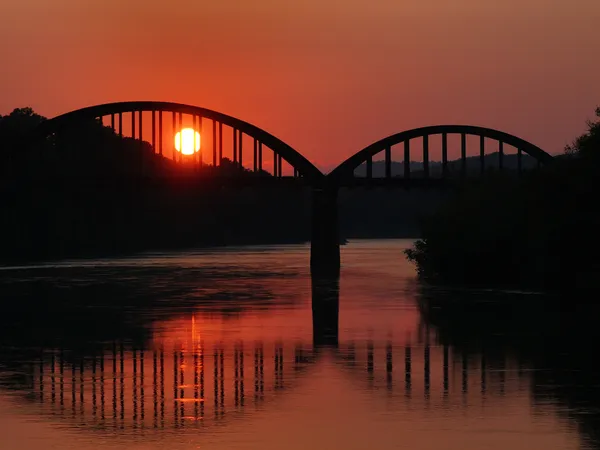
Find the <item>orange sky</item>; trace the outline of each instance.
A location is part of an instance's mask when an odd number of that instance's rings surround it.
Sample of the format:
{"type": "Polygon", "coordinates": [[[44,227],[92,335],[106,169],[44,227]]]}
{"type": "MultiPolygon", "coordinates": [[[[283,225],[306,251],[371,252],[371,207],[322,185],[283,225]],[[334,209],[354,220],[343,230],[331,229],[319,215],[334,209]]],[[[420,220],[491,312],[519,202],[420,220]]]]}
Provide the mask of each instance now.
{"type": "Polygon", "coordinates": [[[30,105],[48,117],[91,104],[127,100],[162,100],[195,104],[230,114],[258,125],[289,143],[323,169],[329,168],[374,140],[404,129],[440,123],[467,123],[501,129],[529,140],[551,152],[560,151],[565,144],[585,129],[585,121],[600,101],[597,23],[600,19],[600,2],[596,0],[308,0],[297,1],[265,0],[173,0],[168,2],[156,0],[1,0],[0,5],[0,115],[17,107],[30,105]]]}

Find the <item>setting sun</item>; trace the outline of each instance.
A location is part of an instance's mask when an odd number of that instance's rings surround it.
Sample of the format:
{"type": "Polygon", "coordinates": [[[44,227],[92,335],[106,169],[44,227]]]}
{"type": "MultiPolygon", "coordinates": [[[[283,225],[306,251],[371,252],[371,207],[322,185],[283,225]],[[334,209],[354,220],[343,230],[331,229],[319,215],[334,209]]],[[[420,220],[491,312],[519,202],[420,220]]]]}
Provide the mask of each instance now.
{"type": "Polygon", "coordinates": [[[186,128],[176,133],[175,138],[175,149],[185,155],[191,155],[198,151],[201,146],[201,142],[200,133],[191,128],[186,128]]]}

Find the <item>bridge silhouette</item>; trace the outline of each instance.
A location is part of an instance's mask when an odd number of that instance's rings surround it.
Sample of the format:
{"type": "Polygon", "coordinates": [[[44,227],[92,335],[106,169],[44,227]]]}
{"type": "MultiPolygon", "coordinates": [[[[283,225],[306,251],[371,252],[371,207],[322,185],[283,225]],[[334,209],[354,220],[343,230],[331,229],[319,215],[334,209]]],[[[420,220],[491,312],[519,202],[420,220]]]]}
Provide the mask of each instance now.
{"type": "MultiPolygon", "coordinates": [[[[98,121],[118,135],[138,141],[141,149],[148,143],[152,157],[171,160],[182,169],[171,176],[192,178],[199,182],[264,186],[306,186],[312,190],[312,204],[311,270],[318,275],[335,276],[339,273],[340,259],[337,197],[340,187],[426,188],[449,189],[480,177],[488,170],[489,140],[497,147],[496,168],[504,171],[509,148],[515,149],[517,175],[524,172],[524,154],[536,161],[538,165],[549,164],[553,157],[532,143],[502,131],[471,125],[438,125],[404,131],[384,138],[355,153],[327,174],[323,173],[298,151],[270,133],[252,124],[228,115],[201,107],[177,103],[146,101],[135,101],[97,105],[76,110],[45,121],[38,126],[31,141],[32,146],[59,140],[61,135],[89,121],[98,121]],[[175,150],[174,134],[185,127],[191,127],[200,131],[202,143],[200,150],[189,157],[175,150]],[[229,175],[211,176],[204,172],[186,170],[221,166],[227,158],[236,167],[247,170],[252,176],[229,175]],[[441,137],[441,171],[435,175],[431,169],[432,137],[441,137]],[[469,170],[468,143],[474,138],[478,140],[478,170],[469,170]],[[460,138],[460,159],[449,162],[449,137],[455,135],[460,138]],[[373,171],[374,157],[383,152],[384,177],[375,177],[373,171]],[[401,147],[402,174],[394,174],[392,167],[395,161],[392,156],[396,146],[401,147]],[[357,175],[357,169],[365,167],[365,176],[357,175]],[[415,161],[419,167],[414,171],[415,161]]],[[[136,181],[151,179],[153,175],[146,170],[142,159],[136,181]]]]}

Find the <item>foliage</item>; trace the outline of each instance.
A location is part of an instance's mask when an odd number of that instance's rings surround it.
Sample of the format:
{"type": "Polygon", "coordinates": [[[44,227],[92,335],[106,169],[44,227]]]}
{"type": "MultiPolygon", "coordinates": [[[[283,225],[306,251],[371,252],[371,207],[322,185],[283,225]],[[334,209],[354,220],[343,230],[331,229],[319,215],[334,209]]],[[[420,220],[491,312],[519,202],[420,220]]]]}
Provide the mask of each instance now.
{"type": "Polygon", "coordinates": [[[202,169],[175,163],[168,157],[156,154],[150,143],[120,136],[97,120],[90,120],[59,130],[48,139],[38,140],[34,130],[44,119],[29,108],[22,108],[0,118],[0,196],[2,200],[2,213],[0,217],[0,263],[79,256],[110,255],[144,250],[234,244],[306,242],[310,230],[307,197],[304,191],[242,190],[211,181],[213,175],[237,177],[268,176],[266,172],[253,173],[225,158],[220,166],[205,165],[202,169]],[[193,176],[185,176],[193,170],[193,176]]]}
{"type": "Polygon", "coordinates": [[[538,171],[529,173],[519,180],[511,180],[498,175],[485,179],[479,186],[466,188],[442,209],[425,220],[421,224],[422,238],[406,253],[408,258],[416,264],[421,277],[435,282],[484,285],[507,285],[515,287],[554,289],[564,286],[587,287],[595,282],[594,278],[600,269],[597,255],[600,251],[600,234],[597,229],[600,217],[597,199],[600,192],[600,182],[597,174],[600,169],[600,107],[595,111],[599,120],[588,123],[588,131],[565,149],[565,155],[556,158],[553,163],[538,171]]]}

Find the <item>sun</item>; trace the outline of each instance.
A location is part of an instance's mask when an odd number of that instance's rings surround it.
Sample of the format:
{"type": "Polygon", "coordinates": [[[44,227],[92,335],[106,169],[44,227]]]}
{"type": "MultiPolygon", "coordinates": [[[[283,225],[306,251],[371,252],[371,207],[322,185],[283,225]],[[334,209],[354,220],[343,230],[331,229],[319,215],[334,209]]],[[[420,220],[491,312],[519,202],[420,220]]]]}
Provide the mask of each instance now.
{"type": "Polygon", "coordinates": [[[175,149],[180,152],[184,155],[192,155],[196,152],[200,150],[201,144],[201,140],[200,133],[191,128],[185,128],[175,134],[175,149]]]}

